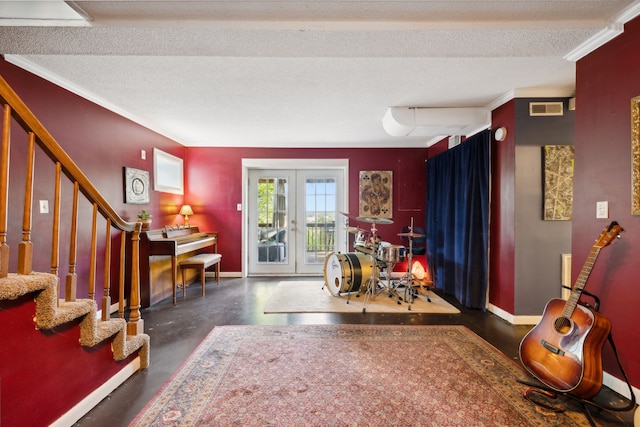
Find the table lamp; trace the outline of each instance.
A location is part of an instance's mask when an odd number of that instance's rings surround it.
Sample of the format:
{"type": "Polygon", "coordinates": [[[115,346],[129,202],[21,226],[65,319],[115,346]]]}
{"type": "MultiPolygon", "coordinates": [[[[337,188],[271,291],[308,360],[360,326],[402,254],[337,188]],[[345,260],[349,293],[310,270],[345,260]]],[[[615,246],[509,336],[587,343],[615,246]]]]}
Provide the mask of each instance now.
{"type": "Polygon", "coordinates": [[[179,214],[184,216],[185,226],[189,226],[189,215],[193,215],[194,213],[190,205],[183,205],[180,210],[179,214]]]}

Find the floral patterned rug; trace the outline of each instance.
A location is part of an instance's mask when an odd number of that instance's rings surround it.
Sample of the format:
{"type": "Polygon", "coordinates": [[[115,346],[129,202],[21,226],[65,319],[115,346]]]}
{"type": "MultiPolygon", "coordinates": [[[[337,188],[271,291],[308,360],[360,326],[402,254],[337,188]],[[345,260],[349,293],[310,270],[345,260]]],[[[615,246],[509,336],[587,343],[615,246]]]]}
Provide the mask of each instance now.
{"type": "Polygon", "coordinates": [[[589,425],[581,413],[567,411],[562,413],[546,412],[521,397],[525,386],[515,381],[528,379],[523,369],[464,326],[343,325],[217,326],[130,425],[135,426],[462,426],[570,426],[589,425]]]}

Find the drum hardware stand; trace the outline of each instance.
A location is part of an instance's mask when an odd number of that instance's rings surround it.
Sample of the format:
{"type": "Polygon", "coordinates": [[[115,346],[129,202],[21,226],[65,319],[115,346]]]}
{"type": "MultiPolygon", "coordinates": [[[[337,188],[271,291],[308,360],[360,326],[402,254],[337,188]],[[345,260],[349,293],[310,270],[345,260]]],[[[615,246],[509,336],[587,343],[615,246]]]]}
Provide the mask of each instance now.
{"type": "Polygon", "coordinates": [[[403,300],[407,302],[406,295],[404,299],[400,295],[397,290],[401,282],[396,282],[394,283],[391,279],[391,277],[395,263],[387,263],[387,272],[386,276],[387,280],[387,287],[386,291],[388,294],[389,298],[395,297],[398,305],[400,305],[403,300]]]}
{"type": "MultiPolygon", "coordinates": [[[[407,271],[400,279],[400,283],[406,282],[404,295],[408,305],[408,310],[411,311],[411,306],[416,297],[417,290],[414,285],[414,283],[417,279],[411,270],[413,257],[413,238],[424,237],[424,235],[422,234],[413,233],[413,219],[412,217],[408,233],[400,233],[399,236],[408,238],[409,242],[409,252],[407,258],[407,271]]],[[[427,285],[426,295],[427,301],[431,302],[428,292],[428,287],[427,285]]],[[[418,286],[422,288],[422,284],[418,286]]]]}
{"type": "MultiPolygon", "coordinates": [[[[367,305],[370,299],[373,299],[381,293],[386,290],[389,292],[389,297],[396,296],[398,304],[400,304],[401,299],[400,297],[391,286],[390,274],[387,270],[387,287],[380,278],[380,272],[381,268],[378,264],[378,260],[376,257],[380,243],[378,240],[376,224],[378,223],[385,224],[393,224],[392,219],[372,217],[358,217],[357,220],[365,222],[371,223],[371,239],[373,247],[372,253],[370,255],[372,263],[372,275],[367,281],[365,285],[365,289],[364,304],[362,312],[365,315],[367,305]]],[[[388,263],[384,263],[388,271],[390,268],[388,263]]]]}
{"type": "Polygon", "coordinates": [[[390,271],[392,270],[394,263],[384,263],[384,267],[378,266],[378,261],[374,255],[370,255],[373,263],[372,276],[367,280],[365,288],[366,289],[362,313],[365,314],[367,305],[369,301],[374,299],[383,292],[387,293],[389,298],[396,298],[396,302],[400,305],[403,299],[396,290],[396,288],[392,284],[390,271]],[[386,285],[380,275],[380,271],[386,267],[387,272],[386,279],[386,285]]]}
{"type": "Polygon", "coordinates": [[[367,281],[365,285],[364,305],[362,311],[363,314],[365,314],[367,305],[370,299],[373,299],[382,291],[378,289],[378,286],[381,282],[379,275],[379,268],[376,259],[374,255],[370,255],[373,264],[372,267],[372,275],[367,281]]]}

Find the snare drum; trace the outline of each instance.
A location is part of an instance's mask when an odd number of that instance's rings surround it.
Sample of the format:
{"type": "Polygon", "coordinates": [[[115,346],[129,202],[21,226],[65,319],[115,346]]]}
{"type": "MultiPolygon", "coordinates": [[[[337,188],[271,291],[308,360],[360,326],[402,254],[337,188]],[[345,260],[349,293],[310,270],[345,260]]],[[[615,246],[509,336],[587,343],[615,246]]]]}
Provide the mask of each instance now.
{"type": "Polygon", "coordinates": [[[359,231],[355,237],[354,246],[354,250],[366,254],[373,254],[373,245],[369,233],[365,231],[359,231]]]}
{"type": "Polygon", "coordinates": [[[373,271],[371,256],[359,253],[329,253],[325,260],[324,271],[324,275],[325,283],[332,295],[337,296],[341,293],[348,292],[355,292],[365,288],[366,283],[372,275],[373,271]]]}
{"type": "Polygon", "coordinates": [[[378,249],[376,258],[381,261],[389,263],[393,263],[400,262],[405,260],[405,247],[400,245],[380,245],[378,249]]]}

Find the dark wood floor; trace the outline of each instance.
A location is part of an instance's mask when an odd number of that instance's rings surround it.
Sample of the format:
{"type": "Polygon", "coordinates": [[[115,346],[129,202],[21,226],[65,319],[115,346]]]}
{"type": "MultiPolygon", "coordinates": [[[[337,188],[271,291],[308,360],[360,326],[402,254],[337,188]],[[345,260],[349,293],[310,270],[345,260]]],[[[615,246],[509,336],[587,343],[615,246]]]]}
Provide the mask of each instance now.
{"type": "MultiPolygon", "coordinates": [[[[170,298],[142,311],[145,329],[151,338],[151,363],[149,368],[134,375],[78,422],[76,426],[126,426],[155,394],[169,377],[185,360],[215,326],[228,325],[280,324],[405,324],[409,325],[454,324],[465,325],[513,360],[519,363],[518,345],[530,327],[515,326],[488,312],[461,307],[452,297],[440,295],[461,310],[461,314],[422,314],[406,312],[398,314],[357,313],[341,314],[264,314],[263,309],[273,290],[280,281],[302,279],[264,278],[230,279],[221,279],[219,287],[210,278],[207,282],[205,298],[201,297],[199,283],[189,286],[186,299],[178,298],[178,306],[173,306],[170,298]]],[[[633,426],[632,413],[599,414],[598,421],[601,425],[624,425],[633,426]]]]}

